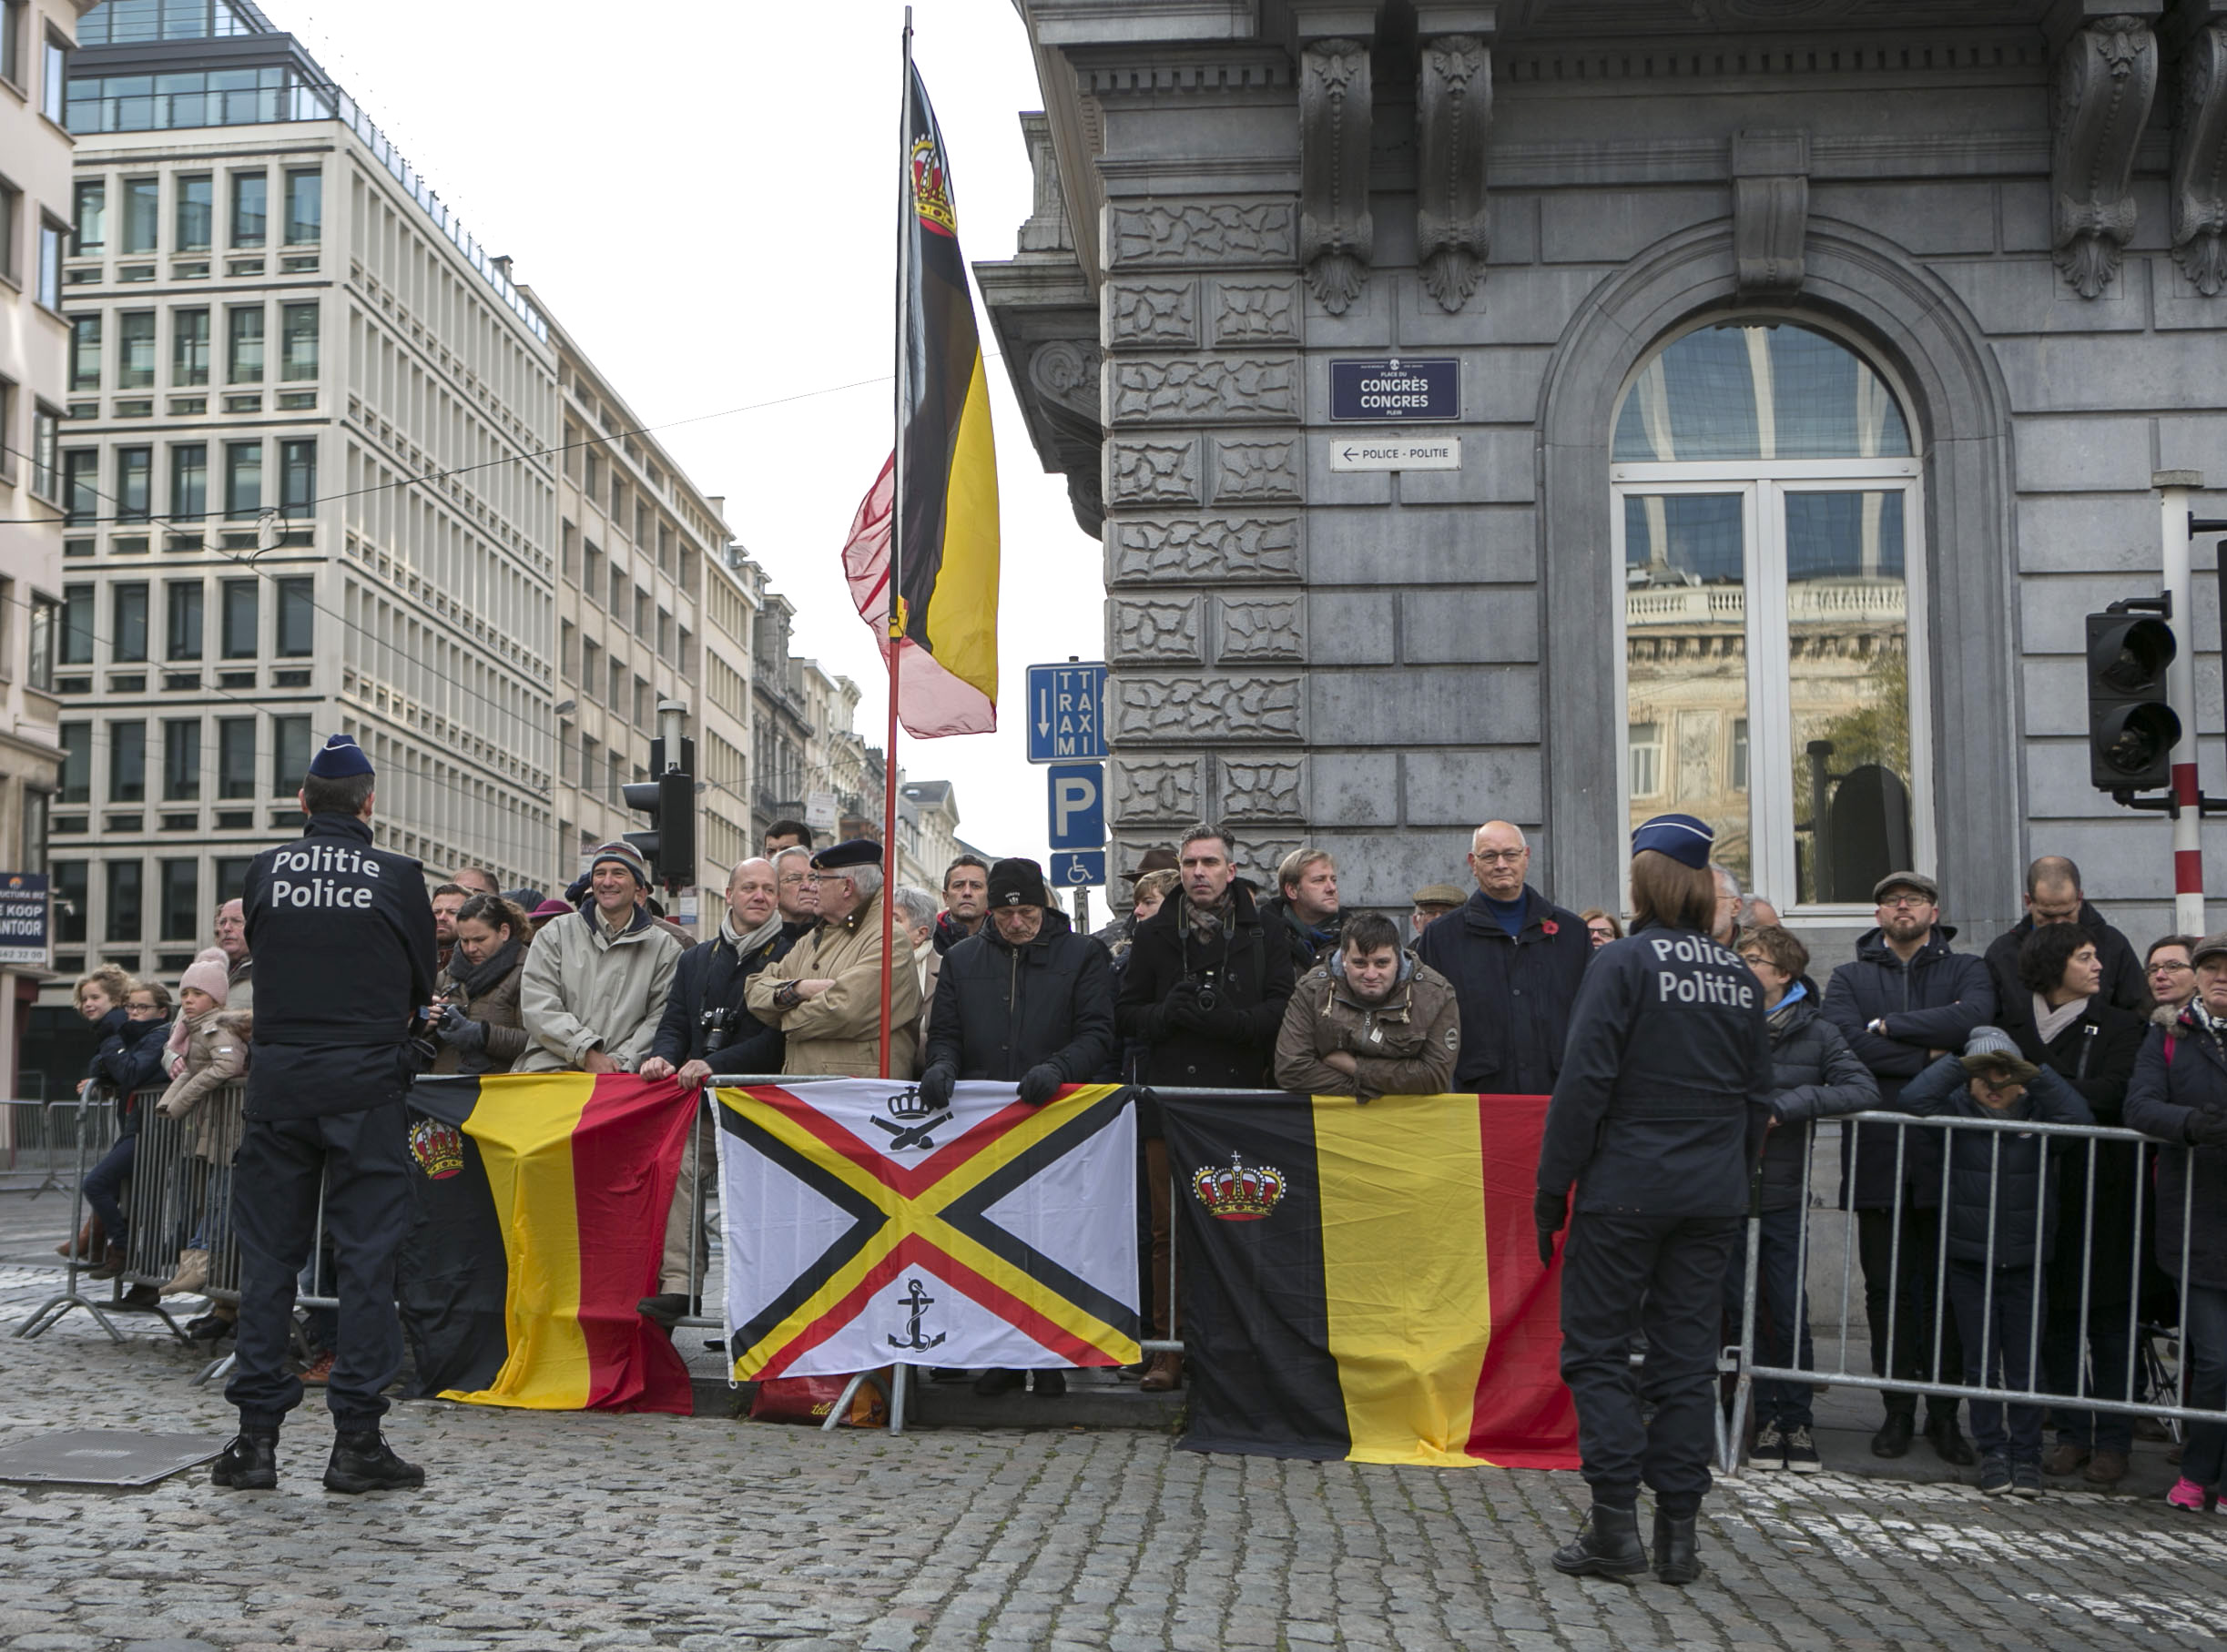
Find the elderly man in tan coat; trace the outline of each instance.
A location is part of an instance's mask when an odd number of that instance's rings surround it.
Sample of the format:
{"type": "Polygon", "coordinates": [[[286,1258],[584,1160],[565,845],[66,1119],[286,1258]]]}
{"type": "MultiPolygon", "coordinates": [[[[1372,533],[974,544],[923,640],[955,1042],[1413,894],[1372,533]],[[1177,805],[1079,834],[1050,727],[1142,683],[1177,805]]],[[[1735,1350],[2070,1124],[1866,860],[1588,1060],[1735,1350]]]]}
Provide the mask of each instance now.
{"type": "MultiPolygon", "coordinates": [[[[747,992],[750,1013],[768,1025],[779,1027],[785,1036],[785,1073],[879,1077],[879,1039],[881,1018],[882,846],[869,839],[855,839],[817,852],[810,864],[819,875],[819,925],[784,958],[752,978],[747,992]]],[[[909,1079],[916,1071],[920,987],[906,927],[900,921],[892,931],[890,1075],[909,1079]]]]}

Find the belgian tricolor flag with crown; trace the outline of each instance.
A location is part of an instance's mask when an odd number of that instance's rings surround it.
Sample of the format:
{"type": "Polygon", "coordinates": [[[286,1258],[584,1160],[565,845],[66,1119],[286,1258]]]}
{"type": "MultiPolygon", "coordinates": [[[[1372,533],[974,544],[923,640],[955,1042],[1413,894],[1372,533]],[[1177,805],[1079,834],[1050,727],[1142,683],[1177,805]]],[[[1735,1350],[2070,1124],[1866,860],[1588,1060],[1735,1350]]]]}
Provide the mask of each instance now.
{"type": "Polygon", "coordinates": [[[1349,1097],[1265,1097],[1256,1092],[1225,1098],[1191,1093],[1159,1097],[1178,1204],[1190,1407],[1185,1444],[1200,1450],[1392,1464],[1575,1468],[1575,1411],[1560,1376],[1557,1272],[1539,1265],[1530,1210],[1546,1097],[1383,1097],[1364,1106],[1349,1097]]]}

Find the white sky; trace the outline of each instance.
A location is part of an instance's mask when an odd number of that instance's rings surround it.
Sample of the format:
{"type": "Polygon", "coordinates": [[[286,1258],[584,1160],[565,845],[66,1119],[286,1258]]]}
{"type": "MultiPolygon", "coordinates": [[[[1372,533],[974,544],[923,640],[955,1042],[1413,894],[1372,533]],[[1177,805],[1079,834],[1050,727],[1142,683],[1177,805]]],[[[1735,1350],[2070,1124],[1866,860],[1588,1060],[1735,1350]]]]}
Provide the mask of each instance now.
{"type": "MultiPolygon", "coordinates": [[[[298,35],[493,253],[505,253],[646,426],[870,379],[871,385],[657,432],[704,492],[722,496],[735,534],[798,609],[795,650],[862,685],[859,729],[881,745],[887,683],[871,635],[850,604],[838,559],[852,514],[890,450],[901,5],[887,0],[778,5],[767,0],[688,0],[617,8],[584,0],[259,0],[275,25],[298,35]]],[[[899,742],[907,778],[953,781],[968,840],[995,854],[1046,855],[1044,781],[1024,760],[1022,671],[1028,663],[1103,655],[1100,547],[1074,525],[1063,479],[1042,472],[1000,360],[988,364],[1002,501],[1000,730],[995,735],[899,742]]],[[[1010,0],[920,0],[914,52],[943,129],[968,261],[1009,258],[1031,207],[1032,181],[1017,114],[1042,105],[1025,35],[1010,0]]],[[[976,295],[985,350],[996,343],[976,295]]]]}

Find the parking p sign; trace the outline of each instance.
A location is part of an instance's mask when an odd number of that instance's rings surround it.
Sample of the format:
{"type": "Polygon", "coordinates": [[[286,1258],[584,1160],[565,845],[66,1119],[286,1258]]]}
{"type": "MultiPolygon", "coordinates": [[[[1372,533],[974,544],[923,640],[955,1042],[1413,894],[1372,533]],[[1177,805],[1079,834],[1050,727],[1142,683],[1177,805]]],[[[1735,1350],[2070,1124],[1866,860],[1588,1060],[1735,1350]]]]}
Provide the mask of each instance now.
{"type": "Polygon", "coordinates": [[[1103,763],[1054,765],[1047,768],[1049,846],[1054,850],[1099,849],[1105,842],[1103,763]]]}

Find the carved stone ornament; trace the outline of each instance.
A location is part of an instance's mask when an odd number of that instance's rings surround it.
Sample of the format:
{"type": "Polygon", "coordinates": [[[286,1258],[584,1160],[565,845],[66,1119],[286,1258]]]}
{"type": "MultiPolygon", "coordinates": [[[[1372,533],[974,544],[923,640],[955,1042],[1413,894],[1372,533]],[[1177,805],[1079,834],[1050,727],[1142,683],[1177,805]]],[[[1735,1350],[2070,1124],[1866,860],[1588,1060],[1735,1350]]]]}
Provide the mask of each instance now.
{"type": "Polygon", "coordinates": [[[1241,876],[1250,876],[1265,887],[1274,887],[1276,874],[1285,857],[1301,846],[1297,837],[1257,836],[1236,835],[1231,838],[1232,860],[1241,876]]]}
{"type": "Polygon", "coordinates": [[[1124,520],[1110,526],[1108,575],[1109,583],[1186,583],[1210,579],[1216,583],[1290,581],[1301,577],[1300,527],[1297,518],[1237,515],[1207,519],[1124,520]]]}
{"type": "Polygon", "coordinates": [[[1116,440],[1106,442],[1109,483],[1106,502],[1114,506],[1173,502],[1195,504],[1201,503],[1198,450],[1195,441],[1155,442],[1133,440],[1116,440]]]}
{"type": "Polygon", "coordinates": [[[1115,349],[1138,346],[1195,346],[1199,342],[1197,282],[1190,280],[1144,280],[1109,281],[1105,290],[1106,338],[1115,349]]]}
{"type": "Polygon", "coordinates": [[[1222,280],[1215,283],[1214,340],[1218,347],[1242,343],[1295,343],[1299,341],[1302,309],[1296,281],[1257,282],[1222,280]]]}
{"type": "Polygon", "coordinates": [[[1492,117],[1491,47],[1479,35],[1453,35],[1429,41],[1421,50],[1417,117],[1419,137],[1417,248],[1421,283],[1445,312],[1459,312],[1482,279],[1490,243],[1487,186],[1488,142],[1492,117]]]}
{"type": "Polygon", "coordinates": [[[1293,208],[1286,202],[1249,204],[1225,203],[1117,208],[1111,212],[1112,247],[1115,264],[1287,263],[1293,257],[1293,208]]]}
{"type": "Polygon", "coordinates": [[[1368,47],[1365,42],[1340,38],[1311,42],[1303,50],[1298,101],[1301,145],[1301,199],[1298,257],[1313,293],[1332,315],[1342,315],[1360,293],[1373,253],[1373,223],[1368,202],[1372,94],[1368,47]]]}
{"type": "Polygon", "coordinates": [[[1799,292],[1805,278],[1805,246],[1808,201],[1808,135],[1801,132],[1736,133],[1733,142],[1734,241],[1736,295],[1743,300],[1792,298],[1799,292]]]}
{"type": "Polygon", "coordinates": [[[1088,420],[1094,428],[1098,422],[1102,351],[1096,345],[1060,339],[1041,345],[1031,354],[1028,369],[1032,383],[1044,398],[1088,420]]]}
{"type": "Polygon", "coordinates": [[[1215,501],[1297,500],[1300,494],[1300,441],[1297,438],[1282,441],[1215,442],[1214,497],[1215,501]]]}
{"type": "Polygon", "coordinates": [[[1221,765],[1222,818],[1234,821],[1296,821],[1303,819],[1303,764],[1298,760],[1263,762],[1225,760],[1221,765]]]}
{"type": "Polygon", "coordinates": [[[1299,659],[1303,654],[1299,601],[1297,597],[1270,600],[1225,600],[1220,606],[1220,632],[1217,656],[1218,663],[1254,663],[1299,659]]]}
{"type": "Polygon", "coordinates": [[[1123,825],[1160,822],[1188,823],[1204,818],[1202,762],[1196,757],[1150,758],[1118,756],[1112,761],[1112,799],[1114,818],[1123,825]]]}
{"type": "Polygon", "coordinates": [[[2146,20],[2124,15],[2103,17],[2074,32],[2057,58],[2052,116],[2052,244],[2058,269],[2084,299],[2097,299],[2119,272],[2123,248],[2134,231],[2138,208],[2130,189],[2130,172],[2159,78],[2159,47],[2146,20]]]}
{"type": "Polygon", "coordinates": [[[2182,59],[2171,194],[2173,257],[2185,277],[2206,297],[2217,296],[2227,285],[2227,24],[2216,24],[2196,30],[2188,40],[2182,59]]]}
{"type": "Polygon", "coordinates": [[[1164,360],[1117,360],[1112,380],[1111,411],[1116,422],[1296,422],[1299,416],[1299,363],[1295,356],[1223,357],[1164,360]]]}
{"type": "Polygon", "coordinates": [[[1161,601],[1120,598],[1108,601],[1110,658],[1121,662],[1164,662],[1201,664],[1205,657],[1202,643],[1204,596],[1194,596],[1161,601]]]}
{"type": "Polygon", "coordinates": [[[1114,699],[1112,736],[1116,745],[1169,743],[1193,744],[1256,741],[1287,743],[1302,740],[1301,683],[1297,676],[1222,677],[1161,677],[1116,674],[1110,683],[1114,699]]]}

